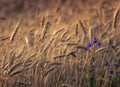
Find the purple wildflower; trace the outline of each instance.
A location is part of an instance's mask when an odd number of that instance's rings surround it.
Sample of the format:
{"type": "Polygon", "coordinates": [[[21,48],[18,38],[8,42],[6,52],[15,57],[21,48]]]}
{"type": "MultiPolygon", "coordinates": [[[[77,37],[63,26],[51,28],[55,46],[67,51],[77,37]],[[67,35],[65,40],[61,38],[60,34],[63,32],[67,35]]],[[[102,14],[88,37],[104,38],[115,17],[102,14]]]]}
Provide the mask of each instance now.
{"type": "Polygon", "coordinates": [[[113,74],[113,70],[114,69],[110,68],[110,74],[113,74]]]}
{"type": "Polygon", "coordinates": [[[102,45],[101,42],[98,42],[98,47],[100,47],[102,45]]]}
{"type": "Polygon", "coordinates": [[[94,44],[98,42],[96,38],[94,38],[93,42],[94,44]]]}
{"type": "Polygon", "coordinates": [[[119,65],[119,63],[118,65],[116,60],[114,60],[114,62],[113,66],[118,67],[119,65]]]}
{"type": "Polygon", "coordinates": [[[114,66],[116,67],[120,66],[116,63],[114,63],[114,66]]]}
{"type": "Polygon", "coordinates": [[[116,63],[118,62],[114,62],[113,66],[118,67],[120,65],[116,63]]]}
{"type": "Polygon", "coordinates": [[[109,66],[109,64],[107,60],[105,63],[105,66],[109,66]]]}
{"type": "Polygon", "coordinates": [[[87,46],[88,49],[91,50],[89,49],[93,46],[89,43],[87,46]]]}

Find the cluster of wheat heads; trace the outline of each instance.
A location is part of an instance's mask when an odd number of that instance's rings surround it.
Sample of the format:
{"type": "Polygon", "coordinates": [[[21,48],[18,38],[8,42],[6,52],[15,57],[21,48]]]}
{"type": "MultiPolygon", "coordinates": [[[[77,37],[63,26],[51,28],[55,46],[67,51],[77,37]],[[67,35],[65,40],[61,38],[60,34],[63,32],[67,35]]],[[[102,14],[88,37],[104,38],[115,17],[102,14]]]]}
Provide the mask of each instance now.
{"type": "MultiPolygon", "coordinates": [[[[119,67],[115,68],[113,66],[114,72],[114,73],[111,78],[108,78],[112,75],[109,73],[109,68],[111,68],[112,64],[110,67],[104,67],[105,60],[106,61],[112,62],[116,57],[118,64],[120,64],[120,47],[119,42],[120,44],[119,30],[117,26],[119,21],[117,21],[120,13],[119,14],[119,9],[117,9],[113,20],[108,23],[93,26],[88,19],[87,23],[83,20],[75,20],[77,21],[70,24],[63,24],[58,21],[52,20],[54,17],[49,16],[41,18],[42,23],[40,28],[27,30],[27,34],[22,36],[21,37],[20,39],[16,40],[17,35],[20,31],[19,29],[22,25],[21,21],[16,24],[9,38],[10,43],[6,46],[6,49],[2,48],[0,49],[2,53],[1,52],[0,65],[0,87],[119,87],[120,85],[120,76],[119,78],[120,73],[120,69],[119,67]],[[102,45],[99,49],[96,46],[89,50],[86,45],[90,42],[91,44],[93,40],[93,36],[94,37],[101,41],[102,45]]],[[[5,39],[0,39],[0,40],[4,40],[5,39]]]]}

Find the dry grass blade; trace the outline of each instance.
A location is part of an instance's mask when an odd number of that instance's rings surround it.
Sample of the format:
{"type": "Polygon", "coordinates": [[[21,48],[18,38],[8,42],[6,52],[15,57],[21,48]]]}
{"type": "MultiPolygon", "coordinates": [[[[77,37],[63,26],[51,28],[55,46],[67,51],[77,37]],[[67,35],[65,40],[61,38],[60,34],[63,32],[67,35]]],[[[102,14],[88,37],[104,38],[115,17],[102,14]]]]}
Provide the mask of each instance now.
{"type": "Polygon", "coordinates": [[[88,50],[88,48],[83,46],[79,46],[81,45],[77,46],[78,49],[81,49],[88,50]]]}
{"type": "Polygon", "coordinates": [[[43,17],[42,20],[42,26],[44,26],[45,21],[45,17],[43,17]]]}
{"type": "Polygon", "coordinates": [[[118,23],[120,20],[120,7],[119,5],[114,15],[113,25],[113,29],[118,27],[118,23]]]}
{"type": "Polygon", "coordinates": [[[8,71],[8,75],[9,75],[13,72],[16,70],[14,69],[16,69],[22,65],[22,63],[20,61],[19,63],[12,65],[8,71]]]}
{"type": "Polygon", "coordinates": [[[9,55],[10,56],[9,60],[8,64],[9,62],[9,66],[12,66],[13,62],[14,64],[15,57],[15,53],[13,53],[13,50],[12,50],[9,55]]]}
{"type": "Polygon", "coordinates": [[[20,77],[25,78],[23,79],[29,80],[30,79],[28,74],[20,74],[20,77]]]}
{"type": "Polygon", "coordinates": [[[78,35],[78,24],[76,24],[76,28],[75,32],[76,38],[78,35]]]}
{"type": "Polygon", "coordinates": [[[56,68],[56,66],[54,66],[50,68],[44,73],[43,78],[43,80],[45,76],[49,74],[49,72],[50,72],[56,68]]]}
{"type": "Polygon", "coordinates": [[[110,39],[111,38],[105,38],[102,42],[102,43],[106,43],[105,42],[109,43],[110,39]]]}
{"type": "Polygon", "coordinates": [[[27,36],[26,35],[25,40],[26,44],[29,44],[29,41],[27,36]]]}
{"type": "Polygon", "coordinates": [[[120,49],[119,49],[116,54],[117,57],[120,56],[120,49]]]}
{"type": "Polygon", "coordinates": [[[25,47],[24,45],[21,49],[20,48],[18,54],[17,52],[15,56],[16,58],[20,57],[25,49],[25,47]]]}
{"type": "Polygon", "coordinates": [[[48,29],[50,26],[50,25],[49,21],[46,21],[46,22],[43,29],[41,36],[41,40],[43,40],[45,38],[45,34],[46,34],[48,29]]]}
{"type": "Polygon", "coordinates": [[[9,37],[0,37],[0,41],[3,41],[9,39],[9,37]]]}
{"type": "Polygon", "coordinates": [[[36,56],[37,53],[34,53],[27,58],[28,59],[25,58],[23,65],[25,65],[28,61],[32,60],[32,58],[36,56]]]}
{"type": "Polygon", "coordinates": [[[94,52],[96,53],[103,50],[107,48],[108,47],[102,47],[98,49],[94,52]]]}
{"type": "Polygon", "coordinates": [[[1,63],[1,67],[2,69],[6,66],[6,62],[7,60],[5,56],[3,56],[3,57],[0,63],[1,63]]]}
{"type": "Polygon", "coordinates": [[[79,44],[76,43],[67,43],[68,47],[70,45],[74,45],[75,46],[79,44]]]}
{"type": "Polygon", "coordinates": [[[2,67],[4,71],[8,69],[9,65],[8,61],[6,64],[5,62],[5,66],[2,67]]]}
{"type": "Polygon", "coordinates": [[[91,33],[92,35],[92,29],[90,28],[88,32],[88,35],[90,43],[92,42],[92,38],[91,33]]]}
{"type": "Polygon", "coordinates": [[[32,84],[24,82],[17,82],[17,84],[29,87],[30,86],[31,87],[32,85],[32,84]]]}
{"type": "Polygon", "coordinates": [[[28,40],[29,46],[33,46],[34,44],[34,30],[31,30],[29,33],[29,37],[28,39],[29,41],[28,40]]]}
{"type": "Polygon", "coordinates": [[[78,37],[78,24],[76,24],[75,32],[76,40],[77,44],[79,42],[78,37]]]}
{"type": "Polygon", "coordinates": [[[82,28],[83,31],[85,35],[87,34],[86,30],[82,22],[81,21],[80,19],[79,22],[79,23],[82,28]]]}
{"type": "Polygon", "coordinates": [[[47,44],[43,49],[43,52],[47,52],[45,51],[49,48],[51,43],[53,42],[54,38],[51,38],[49,42],[47,44]]]}
{"type": "Polygon", "coordinates": [[[62,63],[61,62],[57,63],[59,62],[55,62],[50,64],[51,65],[62,65],[62,63]]]}
{"type": "Polygon", "coordinates": [[[14,76],[19,74],[24,71],[24,67],[20,67],[19,70],[15,70],[15,71],[10,73],[9,76],[13,77],[14,76]]]}
{"type": "Polygon", "coordinates": [[[26,63],[24,63],[24,67],[27,68],[29,67],[30,69],[31,64],[32,66],[33,60],[28,59],[26,63]]]}
{"type": "Polygon", "coordinates": [[[29,69],[30,68],[31,68],[39,62],[39,60],[35,60],[34,63],[32,60],[29,64],[25,65],[25,70],[29,69]]]}
{"type": "Polygon", "coordinates": [[[77,50],[74,50],[70,52],[67,54],[67,56],[72,55],[73,57],[77,57],[75,53],[76,53],[77,50]]]}
{"type": "Polygon", "coordinates": [[[64,30],[64,27],[61,28],[57,30],[58,31],[53,32],[53,36],[58,34],[60,32],[64,30]]]}
{"type": "Polygon", "coordinates": [[[64,54],[59,56],[54,57],[54,59],[55,59],[67,56],[64,54]]]}
{"type": "Polygon", "coordinates": [[[70,85],[66,84],[62,84],[61,87],[72,87],[70,85]]]}
{"type": "Polygon", "coordinates": [[[60,38],[61,39],[70,31],[66,30],[65,33],[64,31],[60,38]]]}
{"type": "Polygon", "coordinates": [[[11,43],[14,39],[15,35],[17,32],[19,28],[21,23],[23,22],[21,21],[19,21],[14,28],[14,29],[10,37],[10,41],[11,43]]]}
{"type": "Polygon", "coordinates": [[[71,35],[67,37],[65,41],[68,41],[72,38],[73,34],[71,34],[71,35]]]}
{"type": "MultiPolygon", "coordinates": [[[[58,56],[54,57],[54,59],[64,57],[71,55],[75,57],[76,57],[75,52],[76,54],[77,49],[73,49],[72,51],[67,53],[68,54],[62,54],[58,56]]],[[[66,49],[65,48],[65,50],[66,50],[66,49]]]]}

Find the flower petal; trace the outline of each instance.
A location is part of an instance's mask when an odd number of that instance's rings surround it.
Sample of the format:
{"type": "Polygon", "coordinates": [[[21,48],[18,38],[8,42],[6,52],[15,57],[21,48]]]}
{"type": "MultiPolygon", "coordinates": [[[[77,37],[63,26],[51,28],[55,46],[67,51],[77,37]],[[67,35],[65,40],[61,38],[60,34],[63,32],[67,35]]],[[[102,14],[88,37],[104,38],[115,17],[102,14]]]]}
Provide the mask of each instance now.
{"type": "Polygon", "coordinates": [[[110,74],[113,74],[113,70],[114,69],[110,68],[110,74]]]}
{"type": "Polygon", "coordinates": [[[89,43],[88,45],[87,45],[88,50],[89,49],[93,46],[89,43]]]}
{"type": "Polygon", "coordinates": [[[109,66],[109,64],[107,60],[105,63],[105,66],[109,66]]]}
{"type": "Polygon", "coordinates": [[[94,37],[93,43],[97,43],[98,42],[96,38],[94,37]]]}
{"type": "Polygon", "coordinates": [[[98,42],[98,47],[100,47],[102,45],[101,42],[98,42]]]}

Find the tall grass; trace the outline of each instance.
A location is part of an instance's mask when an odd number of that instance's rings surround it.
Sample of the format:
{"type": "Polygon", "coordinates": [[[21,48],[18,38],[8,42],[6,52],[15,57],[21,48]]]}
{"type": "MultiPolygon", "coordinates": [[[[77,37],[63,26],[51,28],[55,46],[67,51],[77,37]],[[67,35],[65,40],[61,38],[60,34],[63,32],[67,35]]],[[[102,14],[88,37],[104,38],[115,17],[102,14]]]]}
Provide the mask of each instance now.
{"type": "MultiPolygon", "coordinates": [[[[119,26],[119,21],[117,20],[120,16],[118,14],[119,14],[119,8],[116,9],[115,16],[114,16],[112,21],[103,24],[101,20],[103,20],[104,21],[104,19],[100,19],[100,24],[93,24],[92,19],[89,18],[88,19],[83,19],[78,16],[75,17],[76,19],[71,19],[69,23],[66,16],[62,16],[65,17],[66,19],[62,18],[59,14],[55,13],[56,12],[56,10],[58,11],[58,9],[54,9],[55,11],[54,13],[57,15],[54,17],[48,14],[47,12],[47,16],[42,15],[43,18],[40,18],[41,21],[41,25],[39,25],[39,27],[37,27],[34,25],[34,22],[32,28],[29,29],[26,29],[26,27],[23,27],[24,22],[26,20],[22,19],[22,22],[19,23],[18,21],[14,29],[11,29],[9,36],[10,35],[9,39],[7,39],[8,42],[3,42],[6,43],[5,46],[0,48],[0,50],[1,58],[0,58],[0,87],[120,87],[120,68],[119,68],[119,65],[120,65],[120,46],[119,43],[120,43],[119,33],[118,27],[119,26]],[[98,43],[97,44],[93,43],[93,38],[97,38],[97,40],[101,43],[101,46],[98,46],[98,43]],[[118,66],[114,66],[114,60],[116,60],[118,66]],[[87,48],[87,46],[89,43],[91,44],[91,47],[90,48],[87,48]],[[107,66],[105,65],[106,61],[110,64],[107,66]],[[110,72],[111,69],[113,70],[113,74],[110,72]],[[67,20],[67,21],[64,22],[64,20],[67,20]],[[22,30],[24,28],[24,30],[22,30]]],[[[3,38],[2,39],[0,38],[0,41],[3,41],[3,38]]],[[[31,19],[31,25],[32,25],[32,19],[31,19]]]]}

